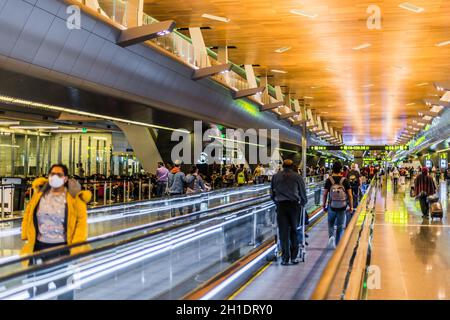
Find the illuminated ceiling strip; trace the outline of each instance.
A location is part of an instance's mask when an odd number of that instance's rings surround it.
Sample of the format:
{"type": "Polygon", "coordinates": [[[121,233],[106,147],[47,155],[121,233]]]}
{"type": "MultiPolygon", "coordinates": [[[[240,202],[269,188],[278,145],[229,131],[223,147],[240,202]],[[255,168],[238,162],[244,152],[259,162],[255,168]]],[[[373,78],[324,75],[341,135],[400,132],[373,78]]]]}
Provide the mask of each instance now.
{"type": "Polygon", "coordinates": [[[411,11],[417,13],[423,12],[424,10],[424,8],[419,7],[413,4],[406,2],[399,4],[399,7],[403,9],[411,11]]]}
{"type": "Polygon", "coordinates": [[[290,10],[290,13],[303,16],[310,18],[314,18],[318,17],[318,14],[315,14],[309,13],[305,11],[297,9],[294,9],[290,10]]]}
{"type": "Polygon", "coordinates": [[[366,43],[362,44],[358,46],[351,48],[354,50],[359,50],[367,48],[371,46],[371,44],[369,43],[366,43]]]}
{"type": "Polygon", "coordinates": [[[231,21],[231,19],[224,17],[217,16],[205,13],[205,14],[202,15],[203,18],[207,18],[207,19],[219,21],[227,23],[231,21]]]}
{"type": "Polygon", "coordinates": [[[5,103],[22,105],[28,107],[32,107],[61,112],[65,112],[73,114],[81,115],[91,117],[99,118],[105,120],[115,121],[130,124],[158,129],[180,132],[185,133],[191,133],[187,130],[183,129],[178,129],[146,123],[119,118],[108,116],[87,112],[66,108],[47,104],[39,103],[21,99],[0,95],[0,101],[5,103]]]}

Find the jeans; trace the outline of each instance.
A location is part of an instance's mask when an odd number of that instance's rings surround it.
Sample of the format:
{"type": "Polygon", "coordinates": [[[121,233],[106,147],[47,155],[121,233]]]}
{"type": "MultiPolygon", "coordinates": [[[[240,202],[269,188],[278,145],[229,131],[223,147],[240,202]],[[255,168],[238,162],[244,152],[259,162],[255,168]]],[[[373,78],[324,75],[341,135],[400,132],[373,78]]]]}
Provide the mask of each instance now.
{"type": "Polygon", "coordinates": [[[344,227],[346,220],[346,209],[337,210],[335,209],[329,208],[328,211],[328,229],[329,237],[333,236],[334,234],[334,226],[336,225],[337,229],[336,232],[335,240],[336,238],[336,245],[338,244],[343,234],[344,227]]]}
{"type": "Polygon", "coordinates": [[[429,210],[429,204],[427,200],[427,195],[423,195],[419,197],[419,200],[422,213],[424,216],[428,216],[429,210]]]}
{"type": "Polygon", "coordinates": [[[164,194],[167,184],[167,182],[162,182],[158,181],[156,187],[156,197],[162,197],[163,193],[164,194]]]}
{"type": "Polygon", "coordinates": [[[282,261],[287,262],[291,259],[296,259],[299,251],[298,234],[297,228],[299,224],[301,209],[300,205],[295,201],[282,201],[277,204],[277,220],[278,224],[280,241],[282,253],[282,261]]]}
{"type": "MultiPolygon", "coordinates": [[[[47,261],[56,259],[56,258],[65,256],[70,255],[70,249],[63,249],[58,252],[45,255],[38,259],[34,258],[30,260],[30,265],[36,265],[47,262],[47,261]],[[39,262],[35,260],[42,260],[39,262]]],[[[28,290],[31,297],[36,297],[49,291],[48,283],[44,283],[28,290]]],[[[62,244],[50,244],[39,242],[37,239],[34,250],[34,252],[52,248],[53,247],[59,246],[62,244]]],[[[64,277],[54,280],[53,282],[56,288],[57,289],[63,287],[68,284],[69,277],[64,277]]],[[[74,300],[74,291],[69,291],[57,297],[58,300],[74,300]]],[[[37,277],[38,278],[44,276],[49,271],[43,270],[34,273],[29,276],[31,278],[37,277]]],[[[55,269],[50,270],[55,272],[55,269]]]]}

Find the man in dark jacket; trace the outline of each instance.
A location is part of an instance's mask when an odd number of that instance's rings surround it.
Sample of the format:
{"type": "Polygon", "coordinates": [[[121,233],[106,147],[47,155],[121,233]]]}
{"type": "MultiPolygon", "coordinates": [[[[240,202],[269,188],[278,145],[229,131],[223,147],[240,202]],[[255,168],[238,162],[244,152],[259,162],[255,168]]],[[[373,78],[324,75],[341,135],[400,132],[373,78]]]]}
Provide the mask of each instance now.
{"type": "Polygon", "coordinates": [[[301,207],[306,205],[307,199],[305,184],[302,178],[298,173],[293,171],[293,164],[292,160],[285,160],[283,163],[283,169],[273,176],[271,183],[272,198],[277,206],[277,218],[282,254],[282,265],[288,265],[290,259],[293,264],[299,264],[297,257],[299,248],[297,229],[300,219],[301,207]]]}
{"type": "Polygon", "coordinates": [[[414,187],[415,195],[419,200],[423,217],[428,217],[429,213],[429,205],[427,197],[436,194],[436,185],[434,179],[428,174],[429,172],[427,167],[422,167],[422,173],[417,176],[414,182],[414,187]]]}

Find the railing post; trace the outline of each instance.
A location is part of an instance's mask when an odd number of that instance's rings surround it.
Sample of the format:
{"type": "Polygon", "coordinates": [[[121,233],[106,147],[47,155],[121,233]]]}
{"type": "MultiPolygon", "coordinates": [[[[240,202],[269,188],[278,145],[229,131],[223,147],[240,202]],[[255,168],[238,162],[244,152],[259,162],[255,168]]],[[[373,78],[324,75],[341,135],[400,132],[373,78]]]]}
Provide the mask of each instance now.
{"type": "Polygon", "coordinates": [[[94,195],[94,200],[93,204],[96,205],[97,205],[97,197],[96,190],[97,192],[96,180],[94,180],[93,190],[94,192],[93,191],[94,195]]]}
{"type": "Polygon", "coordinates": [[[4,187],[2,184],[1,189],[1,215],[3,221],[4,218],[4,187]]]}
{"type": "Polygon", "coordinates": [[[142,181],[140,178],[139,183],[139,201],[141,201],[141,197],[142,187],[142,181]]]}
{"type": "Polygon", "coordinates": [[[151,199],[151,190],[152,192],[151,185],[151,180],[149,177],[148,192],[148,199],[151,199]]]}
{"type": "Polygon", "coordinates": [[[107,183],[105,180],[104,185],[103,195],[104,199],[104,204],[105,206],[107,202],[106,198],[107,199],[106,193],[107,187],[107,183]]]}
{"type": "Polygon", "coordinates": [[[110,180],[109,185],[109,203],[111,204],[113,202],[112,199],[112,183],[110,180]]]}
{"type": "Polygon", "coordinates": [[[123,185],[123,203],[127,202],[126,201],[126,180],[124,180],[123,185]]]}

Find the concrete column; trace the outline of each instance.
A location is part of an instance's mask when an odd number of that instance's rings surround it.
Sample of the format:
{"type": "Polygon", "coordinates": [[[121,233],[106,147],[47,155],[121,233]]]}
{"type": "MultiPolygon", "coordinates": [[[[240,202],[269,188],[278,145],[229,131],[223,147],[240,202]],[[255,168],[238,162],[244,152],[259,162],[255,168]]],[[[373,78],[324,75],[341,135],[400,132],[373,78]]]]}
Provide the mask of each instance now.
{"type": "Polygon", "coordinates": [[[122,131],[125,135],[128,141],[133,148],[135,154],[145,171],[152,173],[156,171],[157,167],[157,163],[162,161],[162,158],[159,152],[155,142],[149,130],[149,128],[140,126],[124,124],[123,123],[115,122],[115,123],[122,131]]]}

